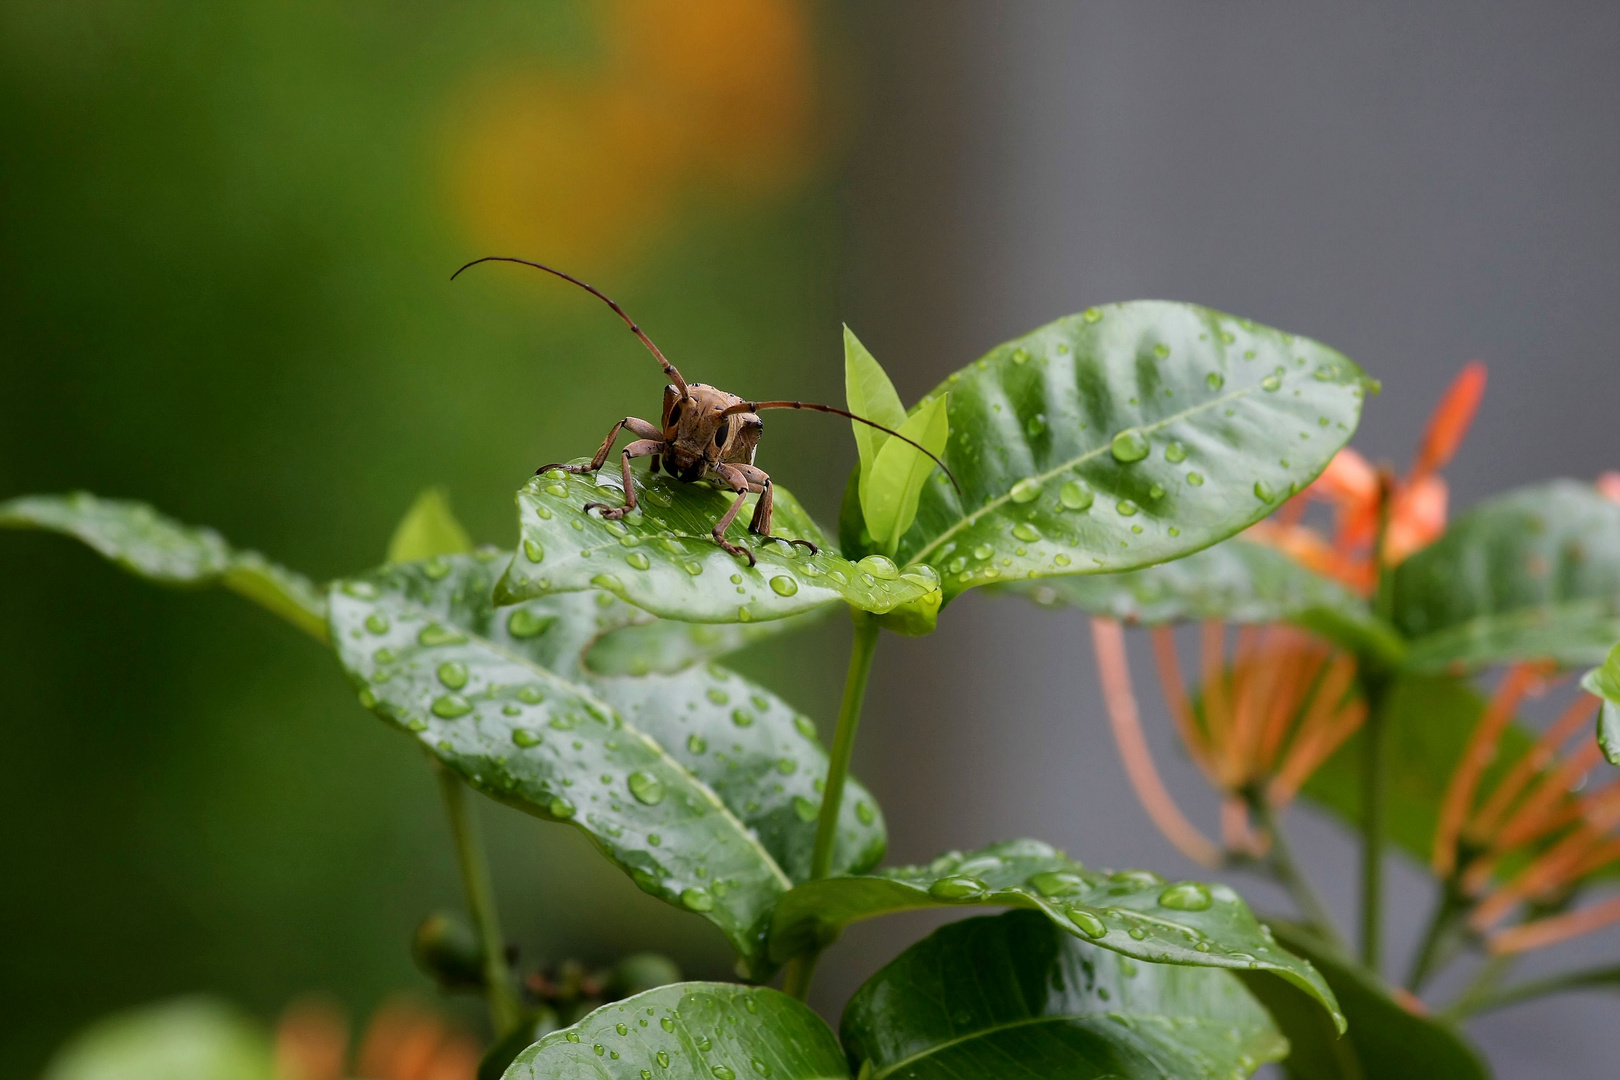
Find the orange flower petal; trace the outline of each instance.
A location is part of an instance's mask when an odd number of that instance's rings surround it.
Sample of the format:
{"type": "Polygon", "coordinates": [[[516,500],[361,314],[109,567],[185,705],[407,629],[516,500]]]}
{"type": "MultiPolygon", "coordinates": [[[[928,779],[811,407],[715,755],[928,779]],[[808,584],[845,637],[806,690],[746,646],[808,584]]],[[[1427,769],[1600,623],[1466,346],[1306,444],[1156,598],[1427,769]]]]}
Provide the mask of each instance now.
{"type": "Polygon", "coordinates": [[[1454,455],[1468,431],[1486,388],[1487,374],[1485,365],[1477,360],[1465,365],[1445,392],[1432,415],[1409,476],[1414,483],[1448,463],[1454,455]]]}

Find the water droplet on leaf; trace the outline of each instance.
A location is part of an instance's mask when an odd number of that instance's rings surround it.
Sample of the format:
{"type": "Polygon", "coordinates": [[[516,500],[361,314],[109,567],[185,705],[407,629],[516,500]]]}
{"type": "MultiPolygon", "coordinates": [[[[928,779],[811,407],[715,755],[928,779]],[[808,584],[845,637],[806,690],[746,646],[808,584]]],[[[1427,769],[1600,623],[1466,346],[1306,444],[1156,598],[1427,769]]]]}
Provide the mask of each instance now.
{"type": "Polygon", "coordinates": [[[664,800],[666,790],[661,780],[652,774],[637,770],[628,776],[627,783],[632,795],[640,802],[646,805],[656,805],[664,800]]]}
{"type": "Polygon", "coordinates": [[[1137,429],[1127,429],[1114,436],[1110,449],[1115,460],[1123,464],[1128,464],[1140,461],[1148,456],[1150,448],[1147,438],[1137,429]]]}

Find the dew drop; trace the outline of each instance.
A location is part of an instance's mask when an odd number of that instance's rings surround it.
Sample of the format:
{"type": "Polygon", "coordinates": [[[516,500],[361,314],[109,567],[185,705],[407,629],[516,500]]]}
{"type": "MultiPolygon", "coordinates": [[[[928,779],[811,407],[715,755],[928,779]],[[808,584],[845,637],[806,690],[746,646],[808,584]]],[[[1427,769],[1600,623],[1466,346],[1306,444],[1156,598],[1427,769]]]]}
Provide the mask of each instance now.
{"type": "Polygon", "coordinates": [[[473,711],[473,707],[466,699],[454,694],[447,694],[435,698],[430,708],[433,714],[444,719],[454,719],[467,715],[473,711]]]}
{"type": "Polygon", "coordinates": [[[1140,869],[1128,869],[1109,875],[1109,881],[1116,884],[1134,887],[1142,887],[1164,885],[1164,879],[1159,875],[1151,871],[1140,869]]]}
{"type": "Polygon", "coordinates": [[[1169,357],[1171,351],[1168,345],[1162,342],[1155,345],[1153,350],[1156,357],[1160,359],[1164,359],[1169,357]]]}
{"type": "Polygon", "coordinates": [[[622,581],[614,575],[604,573],[595,575],[590,579],[590,583],[599,588],[614,592],[622,592],[624,588],[622,581]]]}
{"type": "Polygon", "coordinates": [[[568,819],[573,817],[577,810],[574,804],[565,798],[558,797],[551,799],[547,807],[548,813],[553,817],[561,819],[568,819]]]}
{"type": "Polygon", "coordinates": [[[1119,501],[1116,505],[1116,511],[1122,516],[1133,516],[1139,512],[1139,507],[1131,500],[1126,499],[1119,501]]]}
{"type": "Polygon", "coordinates": [[[1084,885],[1084,880],[1075,874],[1058,871],[1050,871],[1036,874],[1030,877],[1026,882],[1044,897],[1052,897],[1070,895],[1081,890],[1084,885]]]}
{"type": "Polygon", "coordinates": [[[819,805],[802,796],[796,796],[793,801],[793,806],[796,816],[803,822],[808,823],[816,820],[819,815],[819,805]]]}
{"type": "Polygon", "coordinates": [[[694,560],[683,563],[683,568],[690,576],[697,576],[701,574],[703,570],[702,565],[694,560]]]}
{"type": "Polygon", "coordinates": [[[384,634],[390,629],[391,623],[389,619],[385,614],[379,612],[371,614],[367,617],[364,624],[367,630],[374,634],[384,634]]]}
{"type": "Polygon", "coordinates": [[[1012,530],[1013,535],[1018,539],[1027,542],[1033,542],[1041,539],[1042,535],[1038,529],[1029,523],[1025,522],[1016,525],[1012,530]]]}
{"type": "Polygon", "coordinates": [[[514,638],[523,639],[535,637],[547,629],[555,620],[555,616],[541,613],[527,608],[518,608],[508,617],[507,626],[508,633],[514,638]]]}
{"type": "Polygon", "coordinates": [[[1012,502],[1021,504],[1031,502],[1040,494],[1041,483],[1033,477],[1025,477],[1016,482],[1009,491],[1009,497],[1012,502]]]}
{"type": "Polygon", "coordinates": [[[682,905],[689,910],[696,912],[706,912],[712,909],[714,903],[713,898],[708,891],[698,888],[688,888],[681,893],[680,898],[682,905]]]}
{"type": "Polygon", "coordinates": [[[458,661],[448,661],[439,665],[436,673],[439,681],[449,689],[458,690],[466,685],[469,673],[466,665],[458,661]]]}
{"type": "Polygon", "coordinates": [[[1139,941],[1144,940],[1147,935],[1146,930],[1140,927],[1132,927],[1128,932],[1130,937],[1139,941]]]}
{"type": "Polygon", "coordinates": [[[1127,429],[1114,436],[1110,449],[1115,460],[1123,464],[1128,464],[1140,461],[1148,456],[1150,448],[1147,438],[1137,429],[1127,429]]]}
{"type": "Polygon", "coordinates": [[[1224,385],[1224,376],[1217,372],[1211,372],[1206,375],[1205,382],[1209,389],[1213,391],[1220,390],[1224,385]]]}
{"type": "Polygon", "coordinates": [[[1067,913],[1070,920],[1084,933],[1089,937],[1096,939],[1104,937],[1108,932],[1107,927],[1099,917],[1091,911],[1081,908],[1068,908],[1067,913]]]}
{"type": "Polygon", "coordinates": [[[1172,442],[1166,447],[1165,454],[1165,459],[1172,463],[1179,463],[1184,461],[1188,455],[1185,447],[1182,443],[1178,442],[1172,442]]]}
{"type": "Polygon", "coordinates": [[[529,704],[539,704],[545,700],[543,692],[536,686],[531,685],[520,688],[517,694],[520,701],[529,704]]]}
{"type": "Polygon", "coordinates": [[[1044,414],[1038,413],[1025,421],[1025,430],[1028,437],[1033,439],[1038,437],[1046,432],[1048,426],[1044,414]]]}
{"type": "Polygon", "coordinates": [[[1254,485],[1253,489],[1255,496],[1264,502],[1269,503],[1276,501],[1277,496],[1275,491],[1265,480],[1257,480],[1254,485]]]}
{"type": "Polygon", "coordinates": [[[526,748],[541,745],[542,738],[539,733],[527,728],[514,728],[511,733],[511,741],[517,746],[526,748]]]}
{"type": "Polygon", "coordinates": [[[1103,318],[1103,313],[1100,309],[1093,307],[1085,309],[1082,316],[1085,322],[1095,324],[1103,318]]]}
{"type": "Polygon", "coordinates": [[[538,542],[531,539],[525,539],[523,543],[524,554],[530,563],[539,563],[543,561],[544,557],[544,547],[538,542]]]}
{"type": "Polygon", "coordinates": [[[973,554],[976,559],[982,560],[990,558],[994,553],[994,548],[988,544],[980,544],[973,549],[973,554]]]}
{"type": "Polygon", "coordinates": [[[1093,490],[1084,482],[1076,479],[1069,481],[1062,485],[1059,492],[1059,501],[1067,509],[1077,511],[1087,510],[1093,503],[1095,498],[1093,490]]]}
{"type": "Polygon", "coordinates": [[[1150,499],[1156,500],[1160,498],[1165,494],[1165,490],[1162,485],[1156,483],[1151,485],[1148,494],[1150,499]]]}
{"type": "Polygon", "coordinates": [[[1186,477],[1186,482],[1191,486],[1202,486],[1205,481],[1203,476],[1197,472],[1189,472],[1186,477]]]}
{"type": "Polygon", "coordinates": [[[436,555],[423,562],[423,572],[430,580],[437,581],[441,580],[449,574],[451,567],[436,555]]]}
{"type": "Polygon", "coordinates": [[[863,800],[856,803],[855,811],[858,819],[862,824],[869,825],[874,823],[876,816],[875,811],[871,804],[863,800]]]}
{"type": "Polygon", "coordinates": [[[1281,388],[1282,382],[1281,378],[1276,375],[1269,375],[1261,380],[1261,386],[1264,391],[1269,392],[1274,392],[1281,388]]]}
{"type": "Polygon", "coordinates": [[[982,895],[986,890],[986,884],[977,878],[962,876],[951,876],[934,881],[929,887],[928,892],[933,898],[941,900],[960,900],[982,895]]]}
{"type": "Polygon", "coordinates": [[[640,551],[632,551],[626,558],[626,563],[631,567],[639,571],[644,571],[650,568],[650,561],[647,555],[640,551]]]}
{"type": "Polygon", "coordinates": [[[795,595],[799,588],[797,582],[791,577],[783,575],[770,578],[770,587],[778,596],[789,597],[795,595]]]}
{"type": "Polygon", "coordinates": [[[648,805],[656,805],[665,799],[665,786],[659,778],[650,773],[638,770],[628,775],[627,782],[629,789],[638,802],[648,805]]]}
{"type": "Polygon", "coordinates": [[[706,740],[699,735],[693,734],[688,736],[686,743],[688,751],[696,755],[700,755],[706,752],[708,744],[706,740]]]}
{"type": "Polygon", "coordinates": [[[466,637],[458,632],[440,626],[436,624],[429,624],[418,633],[417,640],[419,644],[430,647],[466,643],[466,637]]]}
{"type": "Polygon", "coordinates": [[[712,1075],[718,1080],[735,1080],[735,1073],[724,1065],[716,1065],[711,1070],[712,1075]]]}
{"type": "Polygon", "coordinates": [[[751,1066],[756,1073],[763,1077],[769,1077],[771,1072],[769,1066],[762,1060],[756,1058],[751,1060],[751,1066]]]}
{"type": "Polygon", "coordinates": [[[755,722],[755,718],[749,711],[742,709],[734,709],[731,714],[731,720],[736,727],[745,728],[752,726],[755,722]]]}
{"type": "Polygon", "coordinates": [[[1203,911],[1211,907],[1214,901],[1210,891],[1205,885],[1195,882],[1184,882],[1172,886],[1161,893],[1158,898],[1158,904],[1163,907],[1181,911],[1203,911]]]}
{"type": "Polygon", "coordinates": [[[1054,556],[1053,561],[1056,566],[1062,567],[1066,567],[1070,565],[1072,560],[1069,555],[1060,552],[1054,556]]]}

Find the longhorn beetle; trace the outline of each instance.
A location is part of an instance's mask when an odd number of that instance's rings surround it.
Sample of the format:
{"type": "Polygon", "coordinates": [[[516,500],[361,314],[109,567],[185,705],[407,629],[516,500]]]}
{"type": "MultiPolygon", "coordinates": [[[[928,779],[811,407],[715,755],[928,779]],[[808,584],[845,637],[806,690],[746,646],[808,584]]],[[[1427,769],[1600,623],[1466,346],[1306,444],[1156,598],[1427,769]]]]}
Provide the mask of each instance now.
{"type": "Polygon", "coordinates": [[[629,415],[614,424],[588,465],[545,464],[535,475],[557,468],[574,474],[595,473],[603,467],[622,428],[638,437],[622,450],[621,461],[625,505],[614,507],[598,502],[585,503],[583,510],[600,509],[602,519],[617,520],[638,508],[630,465],[633,458],[651,457],[650,470],[656,473],[662,464],[674,478],[687,482],[714,479],[737,494],[737,499],[715,523],[711,536],[729,555],[746,557],[751,567],[756,561],[752,552],[724,537],[749,492],[760,495],[748,531],[765,539],[818,550],[810,541],[771,536],[773,486],[769,475],[752,463],[764,426],[758,412],[775,409],[809,410],[837,415],[873,427],[914,446],[936,462],[960,493],[956,479],[944,462],[916,442],[883,425],[830,406],[796,401],[751,401],[701,383],[688,384],[647,335],[617,303],[596,288],[564,272],[536,262],[515,257],[487,256],[462,265],[450,278],[479,263],[494,261],[517,263],[550,273],[582,288],[606,303],[655,357],[671,384],[665,387],[659,426],[629,415]]]}

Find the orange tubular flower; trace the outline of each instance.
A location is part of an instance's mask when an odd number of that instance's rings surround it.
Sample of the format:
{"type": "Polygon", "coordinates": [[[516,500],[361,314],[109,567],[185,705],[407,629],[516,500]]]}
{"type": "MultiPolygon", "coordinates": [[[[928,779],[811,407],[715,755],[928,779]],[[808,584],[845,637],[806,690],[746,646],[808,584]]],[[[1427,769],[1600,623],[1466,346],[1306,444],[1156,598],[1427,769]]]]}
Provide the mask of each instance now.
{"type": "Polygon", "coordinates": [[[375,1014],[363,1038],[352,1072],[345,1068],[348,1038],[347,1022],[334,1006],[318,1000],[306,999],[289,1006],[276,1031],[276,1080],[340,1080],[348,1075],[363,1080],[475,1080],[479,1058],[478,1047],[467,1037],[455,1032],[433,1013],[402,999],[387,1003],[375,1014]]]}
{"type": "MultiPolygon", "coordinates": [[[[1376,586],[1379,564],[1372,551],[1377,536],[1381,497],[1378,471],[1356,451],[1347,447],[1336,455],[1322,475],[1304,492],[1305,498],[1329,503],[1334,509],[1334,533],[1331,540],[1297,523],[1303,503],[1249,529],[1249,537],[1280,548],[1308,567],[1368,595],[1376,586]]],[[[1476,361],[1466,364],[1437,404],[1406,478],[1393,481],[1390,494],[1389,523],[1380,560],[1386,565],[1396,565],[1434,540],[1445,530],[1449,490],[1438,472],[1451,460],[1470,426],[1483,395],[1487,379],[1485,365],[1476,361]]]]}
{"type": "MultiPolygon", "coordinates": [[[[1363,723],[1366,705],[1355,693],[1354,658],[1288,626],[1242,627],[1229,657],[1226,625],[1213,621],[1203,626],[1200,691],[1197,703],[1188,695],[1171,628],[1154,629],[1153,646],[1165,698],[1188,753],[1212,785],[1227,797],[1222,810],[1222,835],[1226,852],[1263,855],[1270,838],[1253,834],[1248,818],[1248,800],[1258,797],[1273,809],[1287,805],[1314,771],[1363,723]]],[[[1219,862],[1222,851],[1187,821],[1162,784],[1150,758],[1131,687],[1122,629],[1116,621],[1092,619],[1093,637],[1111,723],[1134,790],[1156,825],[1186,855],[1207,866],[1219,862]]]]}

